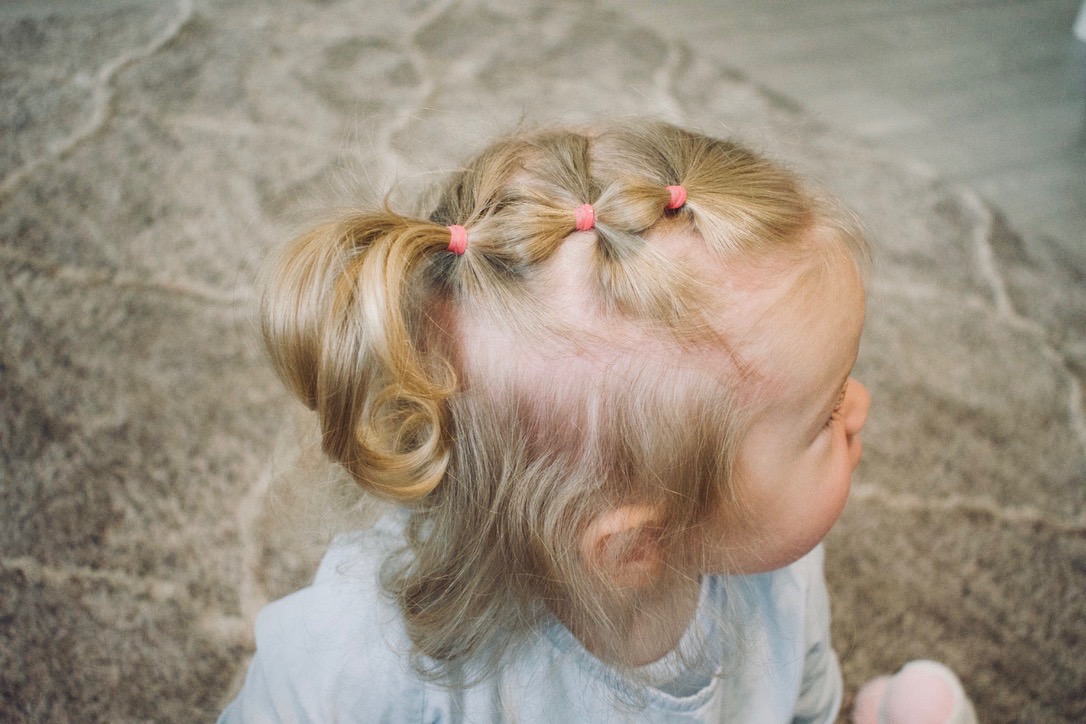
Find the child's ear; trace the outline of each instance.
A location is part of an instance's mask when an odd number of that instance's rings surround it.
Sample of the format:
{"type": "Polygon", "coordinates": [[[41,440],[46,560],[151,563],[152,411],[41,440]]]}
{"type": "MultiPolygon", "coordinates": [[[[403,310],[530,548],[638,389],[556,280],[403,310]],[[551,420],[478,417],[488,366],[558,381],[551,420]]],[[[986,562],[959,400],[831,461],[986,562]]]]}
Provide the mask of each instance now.
{"type": "Polygon", "coordinates": [[[589,568],[619,588],[640,588],[648,586],[657,579],[663,570],[664,558],[659,539],[658,524],[660,513],[656,506],[644,505],[626,505],[603,512],[587,528],[581,536],[581,553],[589,568]]]}

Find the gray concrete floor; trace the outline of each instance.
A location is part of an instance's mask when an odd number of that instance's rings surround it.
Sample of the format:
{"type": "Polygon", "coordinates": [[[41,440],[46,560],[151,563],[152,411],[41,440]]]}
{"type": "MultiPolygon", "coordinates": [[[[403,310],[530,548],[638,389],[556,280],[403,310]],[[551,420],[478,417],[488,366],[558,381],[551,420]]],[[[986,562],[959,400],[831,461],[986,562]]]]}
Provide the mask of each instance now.
{"type": "MultiPolygon", "coordinates": [[[[705,13],[675,12],[676,34],[684,34],[699,51],[708,50],[724,64],[740,69],[754,81],[795,100],[825,122],[905,157],[929,164],[944,176],[974,188],[1004,212],[1012,226],[1027,234],[1043,232],[1086,258],[1086,46],[1071,33],[1080,0],[980,0],[947,2],[932,0],[833,0],[805,3],[788,0],[729,0],[706,4],[705,13]]],[[[646,18],[660,18],[648,0],[637,0],[646,18]]]]}

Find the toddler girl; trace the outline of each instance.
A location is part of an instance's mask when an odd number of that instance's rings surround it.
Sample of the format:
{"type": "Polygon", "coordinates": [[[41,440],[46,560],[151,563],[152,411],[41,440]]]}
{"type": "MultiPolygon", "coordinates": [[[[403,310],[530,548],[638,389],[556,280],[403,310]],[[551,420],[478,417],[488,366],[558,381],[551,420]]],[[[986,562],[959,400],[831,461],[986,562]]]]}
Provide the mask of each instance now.
{"type": "MultiPolygon", "coordinates": [[[[848,215],[786,170],[738,145],[654,121],[520,134],[495,143],[448,180],[427,220],[383,210],[346,215],[295,239],[273,263],[263,305],[263,334],[276,371],[319,420],[323,450],[372,495],[395,504],[373,529],[340,538],[324,558],[313,585],[266,608],[256,622],[257,651],[242,692],[222,716],[227,721],[833,721],[842,701],[842,682],[832,646],[820,543],[845,505],[869,404],[866,388],[850,377],[863,327],[866,243],[848,215]]],[[[952,675],[932,665],[875,682],[859,697],[858,718],[895,717],[894,701],[937,709],[933,722],[969,707],[952,675]]]]}

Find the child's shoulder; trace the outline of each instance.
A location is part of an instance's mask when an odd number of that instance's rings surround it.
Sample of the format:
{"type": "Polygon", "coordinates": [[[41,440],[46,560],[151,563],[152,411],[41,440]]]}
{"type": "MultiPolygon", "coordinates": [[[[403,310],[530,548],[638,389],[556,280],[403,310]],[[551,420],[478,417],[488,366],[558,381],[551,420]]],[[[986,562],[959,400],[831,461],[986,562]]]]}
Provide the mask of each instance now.
{"type": "Polygon", "coordinates": [[[350,641],[372,634],[390,635],[388,629],[398,621],[394,608],[379,589],[379,569],[382,558],[374,549],[374,537],[368,533],[342,537],[336,540],[323,557],[313,582],[308,586],[266,606],[257,617],[256,632],[258,646],[275,647],[288,651],[295,647],[309,653],[332,651],[350,641]]]}
{"type": "Polygon", "coordinates": [[[332,720],[334,713],[365,718],[383,713],[386,720],[411,721],[422,715],[425,706],[424,687],[411,673],[408,656],[411,645],[395,606],[380,589],[379,578],[380,565],[395,542],[388,526],[380,525],[373,530],[338,538],[323,558],[313,584],[266,606],[257,617],[255,632],[257,649],[241,694],[223,716],[224,721],[269,718],[332,720]]]}

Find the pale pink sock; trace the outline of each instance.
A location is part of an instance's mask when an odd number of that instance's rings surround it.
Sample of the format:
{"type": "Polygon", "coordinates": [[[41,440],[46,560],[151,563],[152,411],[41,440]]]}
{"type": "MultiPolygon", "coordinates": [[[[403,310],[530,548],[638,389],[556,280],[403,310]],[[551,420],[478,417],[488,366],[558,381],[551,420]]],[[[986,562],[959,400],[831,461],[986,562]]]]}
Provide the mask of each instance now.
{"type": "Polygon", "coordinates": [[[879,724],[879,710],[885,694],[890,678],[889,676],[882,676],[871,680],[862,686],[858,693],[854,703],[851,717],[853,724],[879,724]]]}
{"type": "Polygon", "coordinates": [[[858,693],[852,715],[855,724],[975,724],[976,718],[972,705],[966,696],[957,677],[946,667],[936,662],[920,660],[907,663],[894,677],[879,677],[868,682],[858,693]]]}

